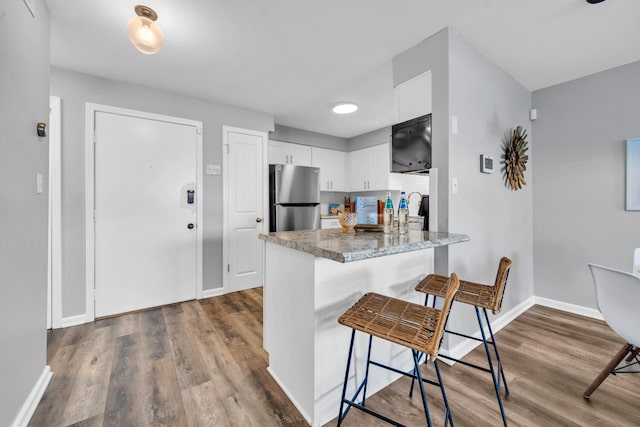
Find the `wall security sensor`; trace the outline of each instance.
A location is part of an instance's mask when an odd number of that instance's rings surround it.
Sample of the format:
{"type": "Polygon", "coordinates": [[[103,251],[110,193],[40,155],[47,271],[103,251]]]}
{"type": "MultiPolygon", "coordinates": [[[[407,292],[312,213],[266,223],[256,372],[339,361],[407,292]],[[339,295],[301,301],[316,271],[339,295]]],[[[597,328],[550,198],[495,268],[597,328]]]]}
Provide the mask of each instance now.
{"type": "Polygon", "coordinates": [[[494,172],[494,161],[493,157],[490,157],[483,154],[482,156],[481,154],[481,172],[485,173],[490,174],[494,172]]]}

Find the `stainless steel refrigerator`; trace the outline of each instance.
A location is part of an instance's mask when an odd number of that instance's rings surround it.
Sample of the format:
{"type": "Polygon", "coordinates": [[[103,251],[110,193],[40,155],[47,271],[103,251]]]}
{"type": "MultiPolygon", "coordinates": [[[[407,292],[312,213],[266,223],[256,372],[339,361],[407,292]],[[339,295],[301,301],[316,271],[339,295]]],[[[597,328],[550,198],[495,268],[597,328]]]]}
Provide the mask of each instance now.
{"type": "Polygon", "coordinates": [[[269,166],[269,171],[270,231],[308,230],[320,228],[320,199],[319,168],[290,165],[275,164],[269,166]]]}

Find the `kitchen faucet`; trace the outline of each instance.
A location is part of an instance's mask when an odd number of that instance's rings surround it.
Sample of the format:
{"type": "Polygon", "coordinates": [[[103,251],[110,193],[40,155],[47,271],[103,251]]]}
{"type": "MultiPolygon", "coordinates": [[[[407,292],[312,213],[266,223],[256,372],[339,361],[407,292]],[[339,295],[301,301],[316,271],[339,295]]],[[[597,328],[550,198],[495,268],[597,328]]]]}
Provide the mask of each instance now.
{"type": "Polygon", "coordinates": [[[408,206],[410,207],[410,203],[411,197],[412,195],[416,194],[419,196],[418,205],[418,210],[420,207],[422,199],[422,195],[420,192],[416,191],[413,191],[408,194],[407,199],[408,206]]]}

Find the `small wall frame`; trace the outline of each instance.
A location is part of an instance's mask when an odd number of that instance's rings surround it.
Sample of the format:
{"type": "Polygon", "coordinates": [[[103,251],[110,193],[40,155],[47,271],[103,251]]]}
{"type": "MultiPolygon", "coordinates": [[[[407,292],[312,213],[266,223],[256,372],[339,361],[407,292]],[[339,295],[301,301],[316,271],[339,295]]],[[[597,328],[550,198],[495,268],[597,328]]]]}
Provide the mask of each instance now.
{"type": "Polygon", "coordinates": [[[626,211],[640,211],[640,137],[627,140],[626,163],[626,211]]]}

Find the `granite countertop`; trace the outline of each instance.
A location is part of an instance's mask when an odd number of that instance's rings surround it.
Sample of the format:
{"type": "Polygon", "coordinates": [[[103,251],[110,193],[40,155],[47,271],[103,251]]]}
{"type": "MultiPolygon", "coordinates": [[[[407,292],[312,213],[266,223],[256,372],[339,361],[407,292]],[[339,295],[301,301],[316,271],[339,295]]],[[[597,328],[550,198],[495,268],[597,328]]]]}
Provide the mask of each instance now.
{"type": "Polygon", "coordinates": [[[468,235],[416,230],[411,230],[405,235],[400,235],[397,231],[391,235],[378,232],[343,233],[340,229],[325,229],[323,230],[286,231],[258,235],[261,240],[339,262],[344,263],[362,260],[459,243],[471,240],[468,235]]]}

